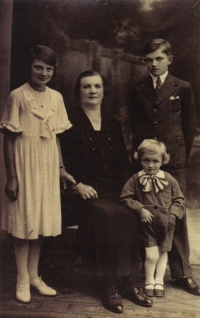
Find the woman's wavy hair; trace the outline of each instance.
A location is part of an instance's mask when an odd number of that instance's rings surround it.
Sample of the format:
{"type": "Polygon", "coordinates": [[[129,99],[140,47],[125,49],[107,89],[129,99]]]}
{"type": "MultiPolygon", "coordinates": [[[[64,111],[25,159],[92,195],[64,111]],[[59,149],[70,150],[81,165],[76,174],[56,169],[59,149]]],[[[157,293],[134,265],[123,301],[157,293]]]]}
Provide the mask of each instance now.
{"type": "Polygon", "coordinates": [[[139,145],[138,150],[138,151],[134,153],[134,158],[140,160],[141,162],[142,155],[146,153],[147,154],[153,154],[160,153],[162,156],[162,164],[166,164],[168,163],[170,159],[170,155],[167,152],[165,144],[154,139],[146,139],[139,145]]]}
{"type": "Polygon", "coordinates": [[[78,78],[76,79],[76,83],[74,89],[74,93],[75,97],[80,98],[80,94],[81,80],[82,78],[87,77],[99,75],[101,78],[103,83],[104,95],[105,97],[109,92],[106,79],[105,78],[105,77],[98,72],[94,70],[88,70],[79,74],[78,78]]]}
{"type": "Polygon", "coordinates": [[[57,72],[57,60],[54,51],[49,47],[41,45],[37,45],[32,49],[30,51],[30,65],[32,64],[35,59],[36,59],[40,60],[49,65],[53,67],[54,67],[54,71],[53,76],[55,76],[57,72]]]}

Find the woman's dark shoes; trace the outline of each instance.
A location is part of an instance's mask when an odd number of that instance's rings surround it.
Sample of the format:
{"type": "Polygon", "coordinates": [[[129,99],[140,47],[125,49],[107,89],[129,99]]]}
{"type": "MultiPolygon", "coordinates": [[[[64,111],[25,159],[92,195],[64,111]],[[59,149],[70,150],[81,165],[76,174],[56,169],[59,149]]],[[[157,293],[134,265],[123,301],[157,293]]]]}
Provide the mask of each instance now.
{"type": "Polygon", "coordinates": [[[104,306],[108,309],[116,313],[122,313],[123,311],[123,303],[121,297],[118,293],[117,290],[110,290],[106,292],[105,291],[104,300],[104,306]]]}
{"type": "Polygon", "coordinates": [[[154,285],[152,284],[146,284],[145,287],[145,293],[147,297],[153,297],[154,295],[154,285]]]}
{"type": "Polygon", "coordinates": [[[142,288],[132,287],[127,293],[128,298],[134,302],[136,304],[140,306],[149,307],[151,307],[153,305],[153,301],[145,295],[142,288]]]}
{"type": "Polygon", "coordinates": [[[154,293],[155,297],[164,297],[165,293],[165,289],[163,285],[161,284],[155,284],[154,293]],[[156,288],[156,286],[161,286],[161,288],[156,288]]]}

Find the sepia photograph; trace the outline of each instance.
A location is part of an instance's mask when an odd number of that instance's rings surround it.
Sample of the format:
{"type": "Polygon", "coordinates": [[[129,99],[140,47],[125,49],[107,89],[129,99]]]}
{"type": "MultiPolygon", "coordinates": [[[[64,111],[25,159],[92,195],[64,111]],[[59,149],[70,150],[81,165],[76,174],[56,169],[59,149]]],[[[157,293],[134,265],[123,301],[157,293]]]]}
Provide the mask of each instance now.
{"type": "Polygon", "coordinates": [[[114,317],[169,318],[200,318],[200,79],[200,0],[0,0],[0,176],[0,318],[110,318],[114,317]]]}

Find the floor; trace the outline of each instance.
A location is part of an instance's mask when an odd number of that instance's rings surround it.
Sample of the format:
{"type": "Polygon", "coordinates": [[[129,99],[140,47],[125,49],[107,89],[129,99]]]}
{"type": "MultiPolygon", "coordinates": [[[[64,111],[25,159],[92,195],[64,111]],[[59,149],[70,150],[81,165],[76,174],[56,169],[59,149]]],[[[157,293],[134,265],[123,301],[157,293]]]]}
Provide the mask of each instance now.
{"type": "MultiPolygon", "coordinates": [[[[68,230],[63,237],[56,238],[51,245],[45,260],[45,271],[43,277],[44,280],[58,291],[57,297],[47,297],[40,295],[33,289],[31,293],[32,297],[30,304],[23,304],[15,300],[15,292],[16,270],[12,241],[9,237],[1,242],[1,267],[0,278],[1,282],[0,297],[0,318],[12,318],[38,318],[42,317],[49,318],[60,318],[64,317],[69,318],[101,318],[122,317],[131,318],[135,317],[152,318],[200,318],[200,296],[194,296],[175,286],[173,281],[171,281],[170,276],[169,269],[167,269],[165,279],[166,294],[164,298],[159,299],[154,297],[154,303],[152,308],[146,308],[138,306],[128,300],[124,299],[124,311],[121,315],[113,313],[104,308],[99,297],[96,283],[94,277],[85,276],[81,266],[81,260],[78,259],[73,271],[74,280],[67,285],[73,288],[74,293],[66,294],[61,294],[60,289],[63,285],[63,281],[64,267],[68,262],[71,252],[70,245],[74,235],[74,230],[68,230]]],[[[200,265],[193,265],[193,276],[200,285],[200,265]]]]}
{"type": "MultiPolygon", "coordinates": [[[[138,306],[128,300],[124,299],[124,312],[121,314],[115,314],[104,308],[98,295],[98,292],[94,277],[90,277],[85,275],[81,267],[81,260],[79,260],[74,268],[73,273],[74,281],[68,282],[68,286],[73,288],[74,293],[68,294],[64,294],[60,293],[60,289],[63,285],[64,268],[72,254],[71,244],[73,240],[75,233],[74,229],[68,229],[64,235],[56,238],[49,247],[47,255],[45,259],[45,270],[43,276],[44,281],[58,290],[58,295],[52,298],[41,296],[35,291],[31,291],[32,299],[29,304],[18,303],[15,298],[16,270],[12,239],[6,236],[1,231],[0,240],[0,318],[52,318],[101,318],[121,317],[130,318],[136,317],[149,318],[200,318],[200,296],[194,296],[175,286],[173,280],[171,282],[169,268],[166,272],[165,279],[166,294],[164,298],[154,298],[154,303],[152,308],[146,308],[138,306]]],[[[199,247],[200,241],[200,184],[199,180],[200,164],[200,135],[194,147],[188,164],[187,175],[188,190],[187,199],[187,206],[188,224],[190,247],[190,261],[192,265],[193,276],[200,285],[200,251],[199,247]]]]}

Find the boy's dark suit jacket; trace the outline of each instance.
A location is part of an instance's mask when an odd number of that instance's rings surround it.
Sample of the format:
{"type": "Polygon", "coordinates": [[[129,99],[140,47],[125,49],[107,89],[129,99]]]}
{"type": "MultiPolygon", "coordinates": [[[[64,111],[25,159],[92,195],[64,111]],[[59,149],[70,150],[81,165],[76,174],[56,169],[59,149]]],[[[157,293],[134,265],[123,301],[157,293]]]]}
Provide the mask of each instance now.
{"type": "Polygon", "coordinates": [[[196,124],[196,116],[194,100],[191,84],[168,74],[157,98],[156,97],[151,76],[149,76],[139,82],[131,92],[130,99],[130,107],[129,111],[130,117],[130,124],[133,134],[133,151],[136,151],[140,143],[145,139],[154,138],[165,143],[167,149],[171,156],[168,166],[175,168],[184,167],[189,156],[195,134],[196,124]]]}

